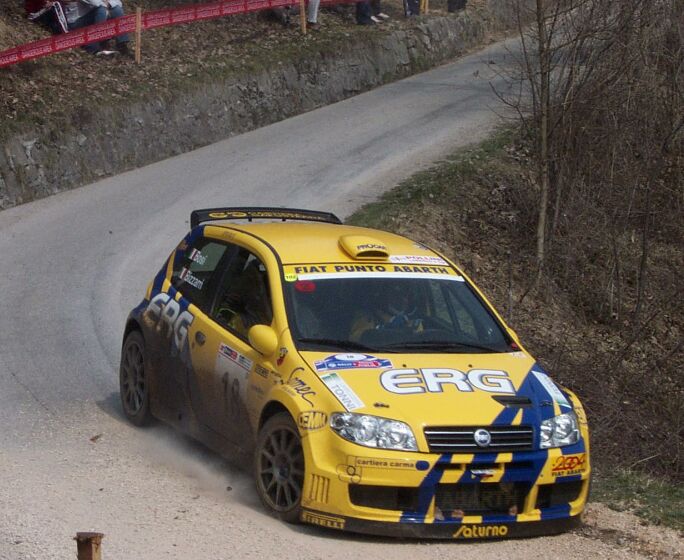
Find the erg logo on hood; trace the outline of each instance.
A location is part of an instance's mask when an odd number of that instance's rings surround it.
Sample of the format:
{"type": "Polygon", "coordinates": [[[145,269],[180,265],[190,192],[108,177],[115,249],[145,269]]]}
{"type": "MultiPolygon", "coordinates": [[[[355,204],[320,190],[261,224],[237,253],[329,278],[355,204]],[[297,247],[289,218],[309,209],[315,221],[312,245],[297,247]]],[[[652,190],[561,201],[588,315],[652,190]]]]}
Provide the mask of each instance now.
{"type": "Polygon", "coordinates": [[[514,395],[516,391],[512,382],[509,378],[507,372],[496,370],[474,369],[466,373],[455,369],[443,368],[426,368],[421,370],[411,369],[403,369],[387,370],[380,375],[380,381],[384,389],[390,392],[398,394],[415,394],[428,392],[441,393],[445,385],[454,385],[459,392],[472,392],[477,389],[485,392],[514,395]]]}

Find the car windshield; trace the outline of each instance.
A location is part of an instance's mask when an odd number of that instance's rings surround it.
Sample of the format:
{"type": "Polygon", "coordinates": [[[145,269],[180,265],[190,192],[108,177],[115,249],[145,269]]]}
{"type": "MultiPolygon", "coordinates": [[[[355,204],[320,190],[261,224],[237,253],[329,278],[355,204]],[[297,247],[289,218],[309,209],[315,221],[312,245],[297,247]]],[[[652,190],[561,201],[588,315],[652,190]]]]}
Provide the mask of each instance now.
{"type": "Polygon", "coordinates": [[[491,353],[512,351],[510,339],[461,276],[428,274],[420,275],[340,275],[305,275],[285,283],[289,306],[289,322],[298,347],[303,350],[320,350],[413,353],[491,353]]]}

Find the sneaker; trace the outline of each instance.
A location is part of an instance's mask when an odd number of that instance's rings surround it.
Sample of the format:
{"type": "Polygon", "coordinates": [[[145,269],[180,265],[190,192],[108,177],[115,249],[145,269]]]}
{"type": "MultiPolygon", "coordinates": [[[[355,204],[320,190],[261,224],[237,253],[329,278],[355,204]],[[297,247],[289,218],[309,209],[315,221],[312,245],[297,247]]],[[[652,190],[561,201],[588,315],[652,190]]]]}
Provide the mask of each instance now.
{"type": "Polygon", "coordinates": [[[321,27],[319,23],[315,22],[311,22],[307,21],[307,29],[313,31],[317,32],[321,30],[321,27]]]}
{"type": "Polygon", "coordinates": [[[113,50],[111,50],[101,49],[93,53],[96,56],[109,56],[118,54],[118,52],[113,50]]]}
{"type": "Polygon", "coordinates": [[[371,19],[375,24],[379,24],[383,22],[383,20],[378,17],[373,15],[372,17],[371,15],[371,19]]]}
{"type": "Polygon", "coordinates": [[[390,18],[390,16],[382,12],[377,14],[377,17],[383,19],[381,20],[386,20],[390,18]]]}

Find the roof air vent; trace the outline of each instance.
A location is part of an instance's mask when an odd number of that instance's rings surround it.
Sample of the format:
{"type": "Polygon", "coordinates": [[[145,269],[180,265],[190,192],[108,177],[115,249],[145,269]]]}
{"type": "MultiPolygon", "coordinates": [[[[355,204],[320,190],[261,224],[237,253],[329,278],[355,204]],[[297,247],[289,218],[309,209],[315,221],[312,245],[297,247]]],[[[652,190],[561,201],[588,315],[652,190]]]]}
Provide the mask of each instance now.
{"type": "Polygon", "coordinates": [[[339,241],[341,248],[354,259],[379,259],[386,260],[389,256],[389,250],[387,246],[380,241],[371,237],[363,236],[342,236],[339,241]]]}

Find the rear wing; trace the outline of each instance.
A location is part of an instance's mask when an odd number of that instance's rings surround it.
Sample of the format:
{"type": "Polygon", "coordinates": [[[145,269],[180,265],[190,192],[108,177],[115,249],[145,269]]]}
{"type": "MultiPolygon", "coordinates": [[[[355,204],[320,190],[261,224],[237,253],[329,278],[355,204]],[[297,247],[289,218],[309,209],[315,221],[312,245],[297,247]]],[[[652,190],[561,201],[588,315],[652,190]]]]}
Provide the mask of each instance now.
{"type": "Polygon", "coordinates": [[[191,228],[194,228],[201,223],[210,221],[227,220],[244,220],[251,221],[256,219],[299,220],[320,222],[336,224],[342,224],[341,220],[334,214],[327,212],[316,211],[300,209],[280,208],[260,207],[226,207],[224,208],[202,209],[192,211],[190,221],[191,228]]]}

